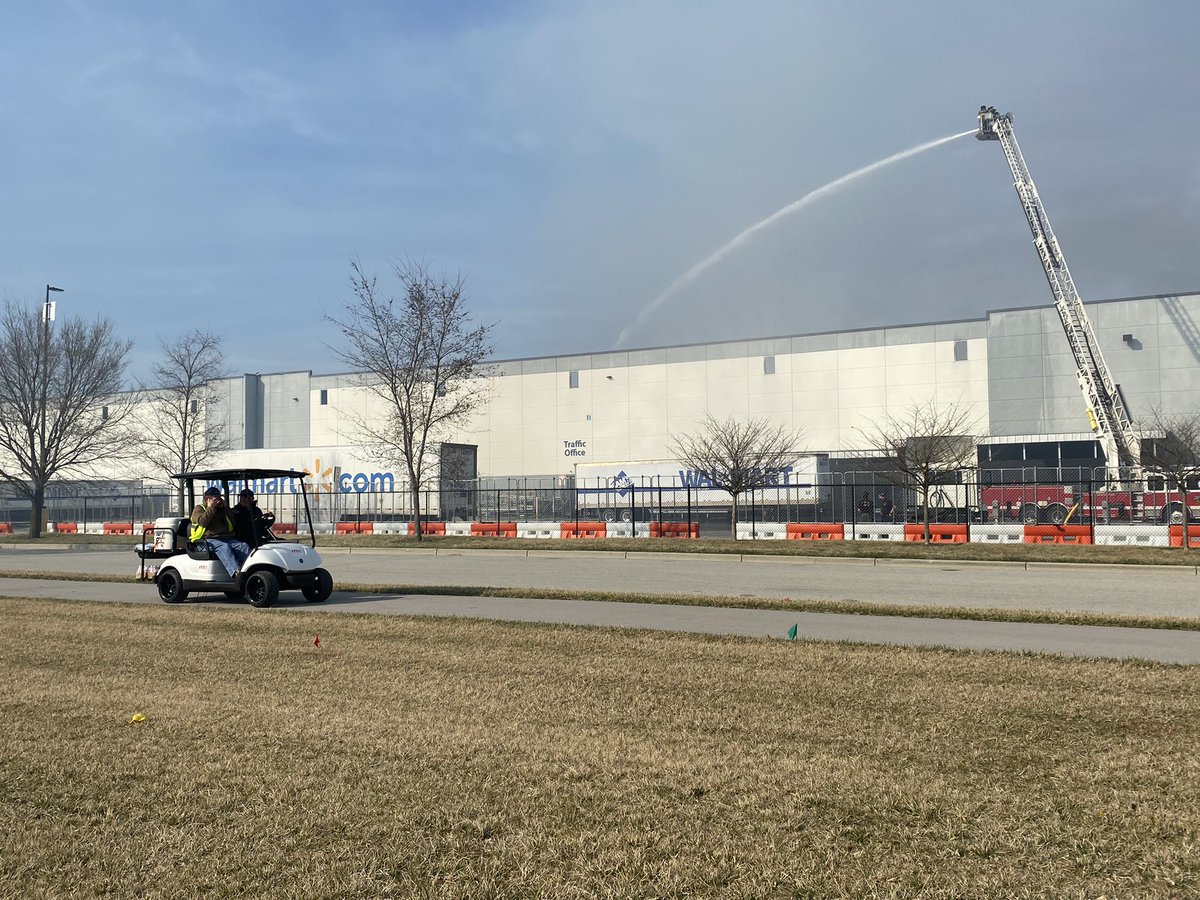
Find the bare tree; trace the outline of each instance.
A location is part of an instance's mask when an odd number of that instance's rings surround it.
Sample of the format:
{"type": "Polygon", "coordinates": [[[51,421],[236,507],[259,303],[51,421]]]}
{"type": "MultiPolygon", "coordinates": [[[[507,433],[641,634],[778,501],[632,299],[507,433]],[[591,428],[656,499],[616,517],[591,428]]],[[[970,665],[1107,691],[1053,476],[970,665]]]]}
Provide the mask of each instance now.
{"type": "MultiPolygon", "coordinates": [[[[195,329],[172,342],[160,341],[162,356],[152,369],[150,384],[143,387],[146,428],[146,458],[162,476],[198,469],[231,446],[225,421],[217,415],[213,383],[227,375],[226,360],[218,338],[211,333],[195,329]]],[[[177,487],[178,508],[185,515],[183,487],[181,482],[177,487]]]]}
{"type": "Polygon", "coordinates": [[[54,328],[48,318],[8,301],[0,315],[0,478],[31,503],[30,538],[40,537],[46,490],[53,478],[66,474],[86,475],[93,466],[128,454],[129,440],[126,425],[133,403],[130,394],[122,394],[126,359],[133,342],[115,337],[111,321],[101,318],[89,324],[78,318],[67,319],[54,328]]]}
{"type": "Polygon", "coordinates": [[[391,266],[403,292],[397,298],[380,291],[375,275],[367,276],[358,261],[352,261],[352,299],[346,305],[341,317],[325,316],[341,332],[346,346],[330,348],[334,355],[349,366],[362,372],[360,383],[384,403],[382,414],[359,417],[356,425],[370,453],[382,462],[405,468],[410,489],[412,518],[418,541],[422,535],[420,491],[428,476],[433,447],[450,427],[464,423],[487,401],[481,377],[487,373],[485,361],[491,352],[490,325],[472,326],[462,278],[433,277],[423,263],[402,259],[391,266]]]}
{"type": "Polygon", "coordinates": [[[1192,519],[1187,498],[1188,483],[1195,484],[1200,477],[1200,412],[1169,416],[1156,408],[1140,420],[1143,428],[1142,461],[1146,469],[1163,477],[1168,494],[1164,507],[1164,517],[1169,522],[1183,524],[1183,547],[1190,548],[1189,523],[1192,519]],[[1175,507],[1170,499],[1169,491],[1173,489],[1179,492],[1179,506],[1175,507]]]}
{"type": "Polygon", "coordinates": [[[957,404],[939,405],[931,400],[911,407],[907,413],[897,416],[886,414],[870,428],[857,429],[869,447],[881,457],[880,476],[900,487],[915,489],[920,499],[925,543],[930,541],[929,514],[931,493],[953,473],[976,462],[976,421],[971,408],[957,404]]]}
{"type": "Polygon", "coordinates": [[[732,532],[735,539],[740,495],[755,488],[778,483],[779,475],[796,460],[802,435],[798,432],[770,422],[767,418],[757,418],[742,422],[732,417],[721,421],[706,413],[702,426],[698,432],[672,437],[671,450],[681,463],[706,475],[714,485],[730,494],[732,501],[732,532]]]}

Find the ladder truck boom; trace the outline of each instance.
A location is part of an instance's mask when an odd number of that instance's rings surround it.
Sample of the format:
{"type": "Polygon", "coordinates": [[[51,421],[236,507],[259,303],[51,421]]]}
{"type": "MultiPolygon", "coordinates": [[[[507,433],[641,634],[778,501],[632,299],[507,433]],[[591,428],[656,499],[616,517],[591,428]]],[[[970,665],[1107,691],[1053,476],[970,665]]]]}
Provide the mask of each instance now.
{"type": "Polygon", "coordinates": [[[1078,381],[1087,403],[1089,423],[1102,448],[1110,478],[1119,482],[1138,475],[1140,467],[1140,437],[1134,427],[1119,386],[1113,380],[1105,363],[1095,334],[1015,137],[1012,113],[1000,115],[995,108],[984,106],[979,110],[977,139],[999,141],[1013,175],[1015,189],[1033,235],[1033,241],[1052,292],[1056,308],[1074,358],[1078,381]]]}

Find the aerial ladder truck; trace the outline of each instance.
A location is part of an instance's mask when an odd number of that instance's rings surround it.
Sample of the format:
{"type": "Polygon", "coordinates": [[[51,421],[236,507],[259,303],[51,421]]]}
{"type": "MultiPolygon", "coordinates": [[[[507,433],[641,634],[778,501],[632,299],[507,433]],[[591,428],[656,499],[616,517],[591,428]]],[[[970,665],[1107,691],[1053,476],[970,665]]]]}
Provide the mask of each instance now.
{"type": "Polygon", "coordinates": [[[978,113],[979,124],[976,139],[999,141],[1012,172],[1015,189],[1033,235],[1033,241],[1053,295],[1055,305],[1074,358],[1079,385],[1085,397],[1089,422],[1104,454],[1109,484],[1140,479],[1140,436],[1135,429],[1119,386],[1113,380],[1104,360],[1093,329],[1015,137],[1012,113],[999,114],[995,108],[983,106],[978,113]]]}

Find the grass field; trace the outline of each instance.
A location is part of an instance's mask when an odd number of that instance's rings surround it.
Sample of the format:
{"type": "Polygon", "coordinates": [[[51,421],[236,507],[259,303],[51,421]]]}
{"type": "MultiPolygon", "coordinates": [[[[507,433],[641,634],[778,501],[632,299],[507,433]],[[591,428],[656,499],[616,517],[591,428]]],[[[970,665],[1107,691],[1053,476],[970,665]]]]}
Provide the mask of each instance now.
{"type": "Polygon", "coordinates": [[[0,599],[0,651],[6,690],[0,698],[0,894],[5,896],[596,897],[1186,897],[1200,895],[1200,679],[1195,668],[1048,658],[368,616],[325,617],[233,607],[128,606],[0,599]]]}

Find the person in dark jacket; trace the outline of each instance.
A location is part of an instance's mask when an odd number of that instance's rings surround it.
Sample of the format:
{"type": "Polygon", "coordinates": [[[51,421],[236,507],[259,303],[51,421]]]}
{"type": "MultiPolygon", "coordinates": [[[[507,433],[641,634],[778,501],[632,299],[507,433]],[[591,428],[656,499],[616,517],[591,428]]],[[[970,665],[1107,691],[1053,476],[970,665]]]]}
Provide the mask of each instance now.
{"type": "Polygon", "coordinates": [[[239,502],[233,509],[234,535],[241,541],[252,547],[258,547],[262,542],[263,514],[256,503],[253,491],[249,488],[243,488],[239,495],[239,502]]]}

